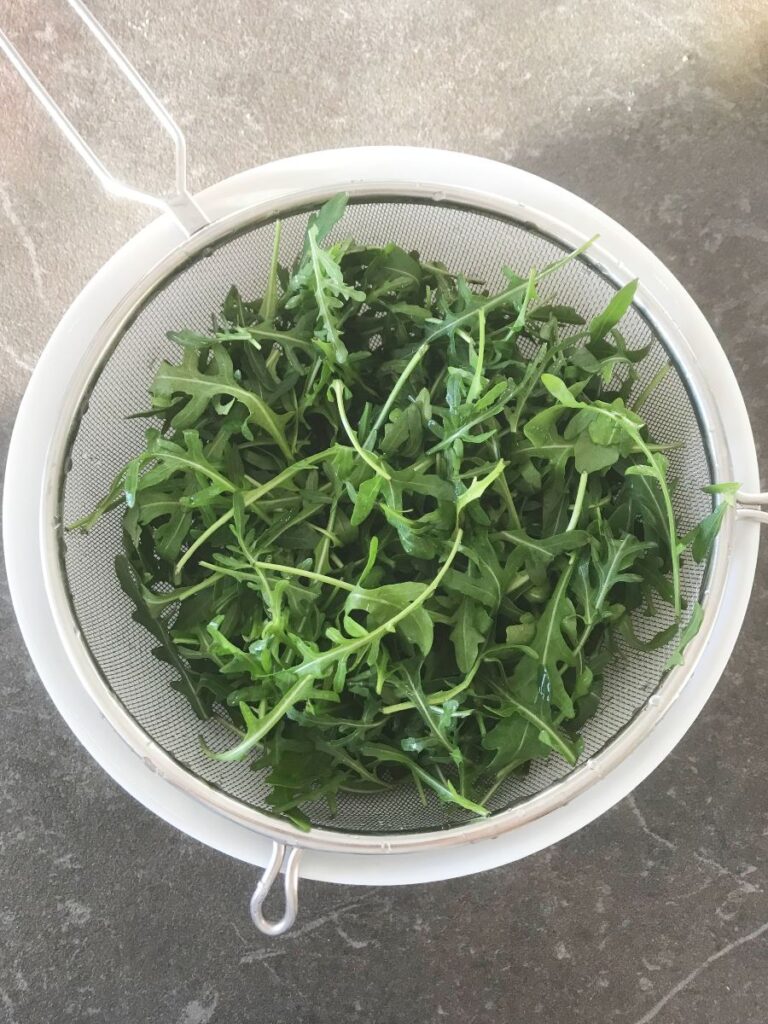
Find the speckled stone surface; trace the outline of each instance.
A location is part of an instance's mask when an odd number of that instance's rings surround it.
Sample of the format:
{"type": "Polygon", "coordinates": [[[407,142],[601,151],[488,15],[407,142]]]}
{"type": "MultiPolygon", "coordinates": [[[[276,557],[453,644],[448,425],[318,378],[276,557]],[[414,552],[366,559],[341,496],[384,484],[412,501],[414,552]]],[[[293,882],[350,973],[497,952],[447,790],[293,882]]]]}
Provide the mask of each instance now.
{"type": "MultiPolygon", "coordinates": [[[[303,882],[300,922],[290,936],[270,942],[252,930],[245,909],[255,872],[178,834],[123,793],[78,746],[49,702],[23,647],[4,582],[0,601],[0,1020],[12,1024],[91,1020],[120,1024],[278,1024],[568,1021],[572,1024],[764,1024],[768,1017],[768,716],[765,699],[768,558],[763,557],[744,632],[716,693],[678,749],[632,796],[591,826],[540,855],[478,877],[400,890],[346,888],[303,882]]],[[[761,452],[768,459],[768,13],[764,0],[572,0],[473,0],[286,2],[282,0],[125,0],[120,5],[94,0],[93,6],[149,78],[187,131],[194,189],[266,160],[306,150],[370,143],[422,144],[469,151],[519,165],[576,191],[621,221],[672,267],[714,324],[744,391],[761,452]]],[[[107,200],[4,62],[0,72],[0,434],[6,447],[21,393],[46,339],[69,303],[100,265],[151,216],[145,209],[107,200]]],[[[169,148],[59,0],[15,0],[2,4],[1,21],[63,104],[120,174],[152,188],[168,180],[169,148]]]]}

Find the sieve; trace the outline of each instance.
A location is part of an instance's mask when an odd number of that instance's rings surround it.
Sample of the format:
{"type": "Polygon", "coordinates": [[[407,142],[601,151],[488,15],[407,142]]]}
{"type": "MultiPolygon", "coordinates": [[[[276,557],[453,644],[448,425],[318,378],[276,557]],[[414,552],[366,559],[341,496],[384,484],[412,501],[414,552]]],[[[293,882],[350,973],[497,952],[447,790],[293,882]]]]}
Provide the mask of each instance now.
{"type": "MultiPolygon", "coordinates": [[[[266,868],[251,899],[251,917],[260,930],[276,936],[296,919],[298,875],[343,883],[403,884],[454,877],[501,865],[546,847],[588,823],[626,794],[657,766],[692,723],[720,676],[739,634],[754,576],[762,511],[754,441],[742,396],[724,353],[703,316],[679,282],[639,241],[600,211],[568,192],[524,171],[473,156],[404,147],[374,147],[307,154],[249,170],[193,196],[187,191],[185,138],[153,92],[80,0],[68,1],[170,135],[176,147],[175,191],[170,197],[156,197],[117,181],[81,137],[4,35],[0,43],[15,68],[109,193],[155,206],[164,213],[113,256],[73,303],[47,345],[24,397],[10,443],[4,501],[4,536],[11,593],[21,629],[41,678],[71,729],[102,766],[137,799],[181,830],[231,855],[266,868]],[[442,804],[406,790],[344,795],[333,817],[319,804],[305,808],[313,825],[306,834],[266,813],[264,779],[244,765],[211,762],[199,750],[200,724],[151,654],[152,640],[131,618],[131,606],[114,576],[113,561],[121,542],[120,512],[111,512],[86,538],[63,528],[95,505],[125,462],[142,449],[145,424],[125,417],[144,408],[156,364],[179,353],[165,332],[182,328],[205,329],[232,283],[249,299],[262,291],[270,263],[275,219],[281,219],[281,263],[289,263],[301,250],[308,214],[340,190],[351,196],[347,211],[331,239],[348,236],[377,246],[392,241],[495,287],[501,286],[499,267],[542,266],[599,233],[598,241],[553,281],[552,292],[590,317],[629,279],[640,277],[636,298],[621,327],[630,348],[652,346],[640,368],[640,389],[666,361],[673,367],[643,410],[654,438],[679,444],[670,456],[676,514],[684,531],[712,509],[703,485],[737,479],[743,486],[705,566],[685,565],[682,582],[685,599],[703,603],[703,623],[681,666],[665,672],[668,650],[644,653],[622,649],[606,674],[602,704],[583,732],[585,753],[573,770],[551,757],[497,789],[488,819],[448,818],[442,804]],[[285,911],[278,920],[267,920],[261,906],[281,870],[284,874],[285,911]]],[[[636,622],[638,634],[650,635],[669,623],[662,614],[636,622]]],[[[201,728],[210,745],[225,742],[214,720],[201,728]]]]}

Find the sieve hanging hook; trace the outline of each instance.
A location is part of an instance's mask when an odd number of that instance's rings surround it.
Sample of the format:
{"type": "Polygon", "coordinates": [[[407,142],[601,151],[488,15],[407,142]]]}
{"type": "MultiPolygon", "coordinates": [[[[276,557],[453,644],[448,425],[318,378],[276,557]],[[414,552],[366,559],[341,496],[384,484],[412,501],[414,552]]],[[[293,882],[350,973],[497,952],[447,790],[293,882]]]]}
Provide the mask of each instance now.
{"type": "Polygon", "coordinates": [[[69,4],[107,53],[111,60],[135,90],[173,141],[175,149],[175,192],[167,197],[156,196],[131,186],[115,178],[84,139],[45,88],[4,32],[0,31],[0,47],[27,86],[68,141],[96,176],[105,191],[109,194],[151,206],[173,216],[188,237],[210,223],[188,190],[186,176],[186,140],[181,130],[154,92],[110,36],[80,0],[68,0],[69,4]]]}
{"type": "Polygon", "coordinates": [[[768,524],[768,512],[758,506],[768,505],[768,492],[753,493],[743,492],[738,492],[736,496],[736,515],[738,519],[749,519],[757,521],[762,524],[768,524]]]}
{"type": "Polygon", "coordinates": [[[257,885],[250,902],[250,913],[252,921],[261,932],[272,937],[282,934],[291,928],[296,919],[298,906],[298,873],[300,857],[303,851],[297,847],[291,847],[275,842],[272,847],[270,859],[257,885]],[[267,920],[262,913],[262,907],[278,874],[284,865],[285,870],[284,879],[285,911],[282,918],[273,922],[267,920]]]}

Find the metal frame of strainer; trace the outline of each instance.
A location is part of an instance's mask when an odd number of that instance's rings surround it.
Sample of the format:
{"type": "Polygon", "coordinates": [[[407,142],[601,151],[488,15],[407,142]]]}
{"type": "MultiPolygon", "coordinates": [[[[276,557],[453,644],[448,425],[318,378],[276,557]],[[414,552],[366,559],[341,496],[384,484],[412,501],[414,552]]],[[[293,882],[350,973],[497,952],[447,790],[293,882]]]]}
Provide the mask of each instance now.
{"type": "Polygon", "coordinates": [[[601,235],[590,260],[618,284],[639,273],[638,305],[665,338],[672,332],[690,351],[675,349],[707,435],[715,474],[722,479],[739,478],[754,491],[740,493],[737,517],[766,521],[768,515],[757,508],[768,496],[760,493],[752,434],[738,387],[714,335],[684,289],[636,239],[584,202],[541,179],[479,158],[433,151],[389,148],[339,151],[293,158],[244,173],[193,198],[186,188],[184,136],[129,62],[78,0],[68,0],[171,135],[176,147],[176,192],[169,200],[153,197],[114,180],[1,33],[0,45],[47,111],[111,194],[148,203],[167,213],[119,252],[78,298],[49,343],[22,405],[9,454],[4,515],[9,580],[22,631],[44,682],[73,730],[103,766],[141,801],[191,835],[253,863],[270,862],[250,906],[255,923],[270,935],[286,930],[295,916],[299,848],[306,850],[302,872],[310,877],[391,884],[469,873],[526,855],[587,823],[635,786],[677,741],[703,705],[731,651],[747,604],[757,556],[757,531],[727,519],[710,566],[704,626],[689,650],[685,668],[672,671],[631,724],[599,754],[541,793],[487,819],[443,831],[387,836],[354,835],[314,828],[307,836],[224,794],[189,774],[147,737],[104,683],[79,635],[59,567],[59,535],[56,526],[61,465],[72,421],[94,372],[147,293],[196,252],[240,228],[345,189],[354,194],[400,195],[459,202],[532,223],[567,244],[577,245],[597,229],[601,235]],[[282,866],[286,877],[286,914],[272,925],[261,914],[261,902],[282,866]],[[124,746],[113,744],[114,728],[138,758],[126,759],[124,746]],[[40,526],[36,553],[29,526],[36,518],[40,526]],[[718,379],[717,401],[706,381],[718,379]],[[50,402],[53,381],[59,385],[59,395],[50,402]],[[664,715],[674,702],[676,716],[664,715]]]}

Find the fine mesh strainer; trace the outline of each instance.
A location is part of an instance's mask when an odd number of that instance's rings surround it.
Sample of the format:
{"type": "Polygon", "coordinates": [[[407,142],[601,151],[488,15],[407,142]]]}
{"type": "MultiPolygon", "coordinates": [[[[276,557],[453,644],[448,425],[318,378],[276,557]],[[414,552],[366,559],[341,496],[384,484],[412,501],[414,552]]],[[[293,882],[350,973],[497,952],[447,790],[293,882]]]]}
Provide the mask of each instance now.
{"type": "MultiPolygon", "coordinates": [[[[126,788],[185,831],[248,861],[265,862],[265,841],[272,841],[271,857],[250,906],[255,923],[271,935],[286,930],[295,918],[299,853],[304,850],[304,874],[342,881],[406,882],[468,873],[524,855],[583,825],[632,788],[678,740],[710,693],[735,642],[754,574],[758,532],[735,518],[767,519],[757,508],[767,495],[743,491],[706,567],[686,563],[681,584],[686,602],[704,604],[704,623],[681,668],[663,673],[669,650],[641,653],[624,648],[606,674],[602,705],[584,730],[584,755],[574,770],[552,757],[497,789],[488,820],[446,814],[445,805],[401,789],[343,797],[333,818],[319,801],[305,808],[313,827],[305,834],[263,812],[266,784],[248,766],[210,761],[200,752],[200,725],[184,699],[169,687],[169,670],[151,655],[152,639],[131,617],[132,607],[114,575],[114,557],[121,549],[121,512],[113,510],[86,537],[61,528],[91,510],[125,462],[142,449],[146,421],[125,418],[144,409],[156,365],[179,354],[166,332],[186,327],[204,330],[232,283],[249,299],[263,290],[270,262],[275,218],[282,220],[281,263],[289,263],[301,250],[308,214],[332,194],[345,189],[352,199],[334,237],[351,236],[374,245],[392,241],[500,289],[499,267],[544,266],[599,231],[599,243],[557,275],[548,287],[587,316],[599,311],[626,280],[639,274],[642,287],[621,326],[630,347],[652,346],[641,366],[640,388],[668,361],[673,367],[643,410],[655,439],[679,444],[670,457],[677,516],[684,532],[710,511],[703,485],[733,478],[758,491],[754,444],[738,386],[714,337],[686,292],[644,247],[601,213],[547,182],[486,160],[425,150],[369,149],[303,156],[245,173],[192,199],[186,188],[184,138],[152,93],[79,0],[68,0],[177,142],[177,194],[167,201],[115,183],[4,37],[0,42],[22,77],[111,192],[160,206],[167,214],[121,251],[84,291],[53,337],[28,389],[13,438],[6,481],[5,533],[11,589],[24,634],[44,682],[80,739],[126,788]],[[276,923],[265,921],[260,906],[281,867],[286,873],[286,911],[276,923]]],[[[670,623],[662,614],[637,620],[636,631],[649,636],[670,623]]],[[[215,720],[202,727],[210,746],[227,744],[215,720]]]]}

